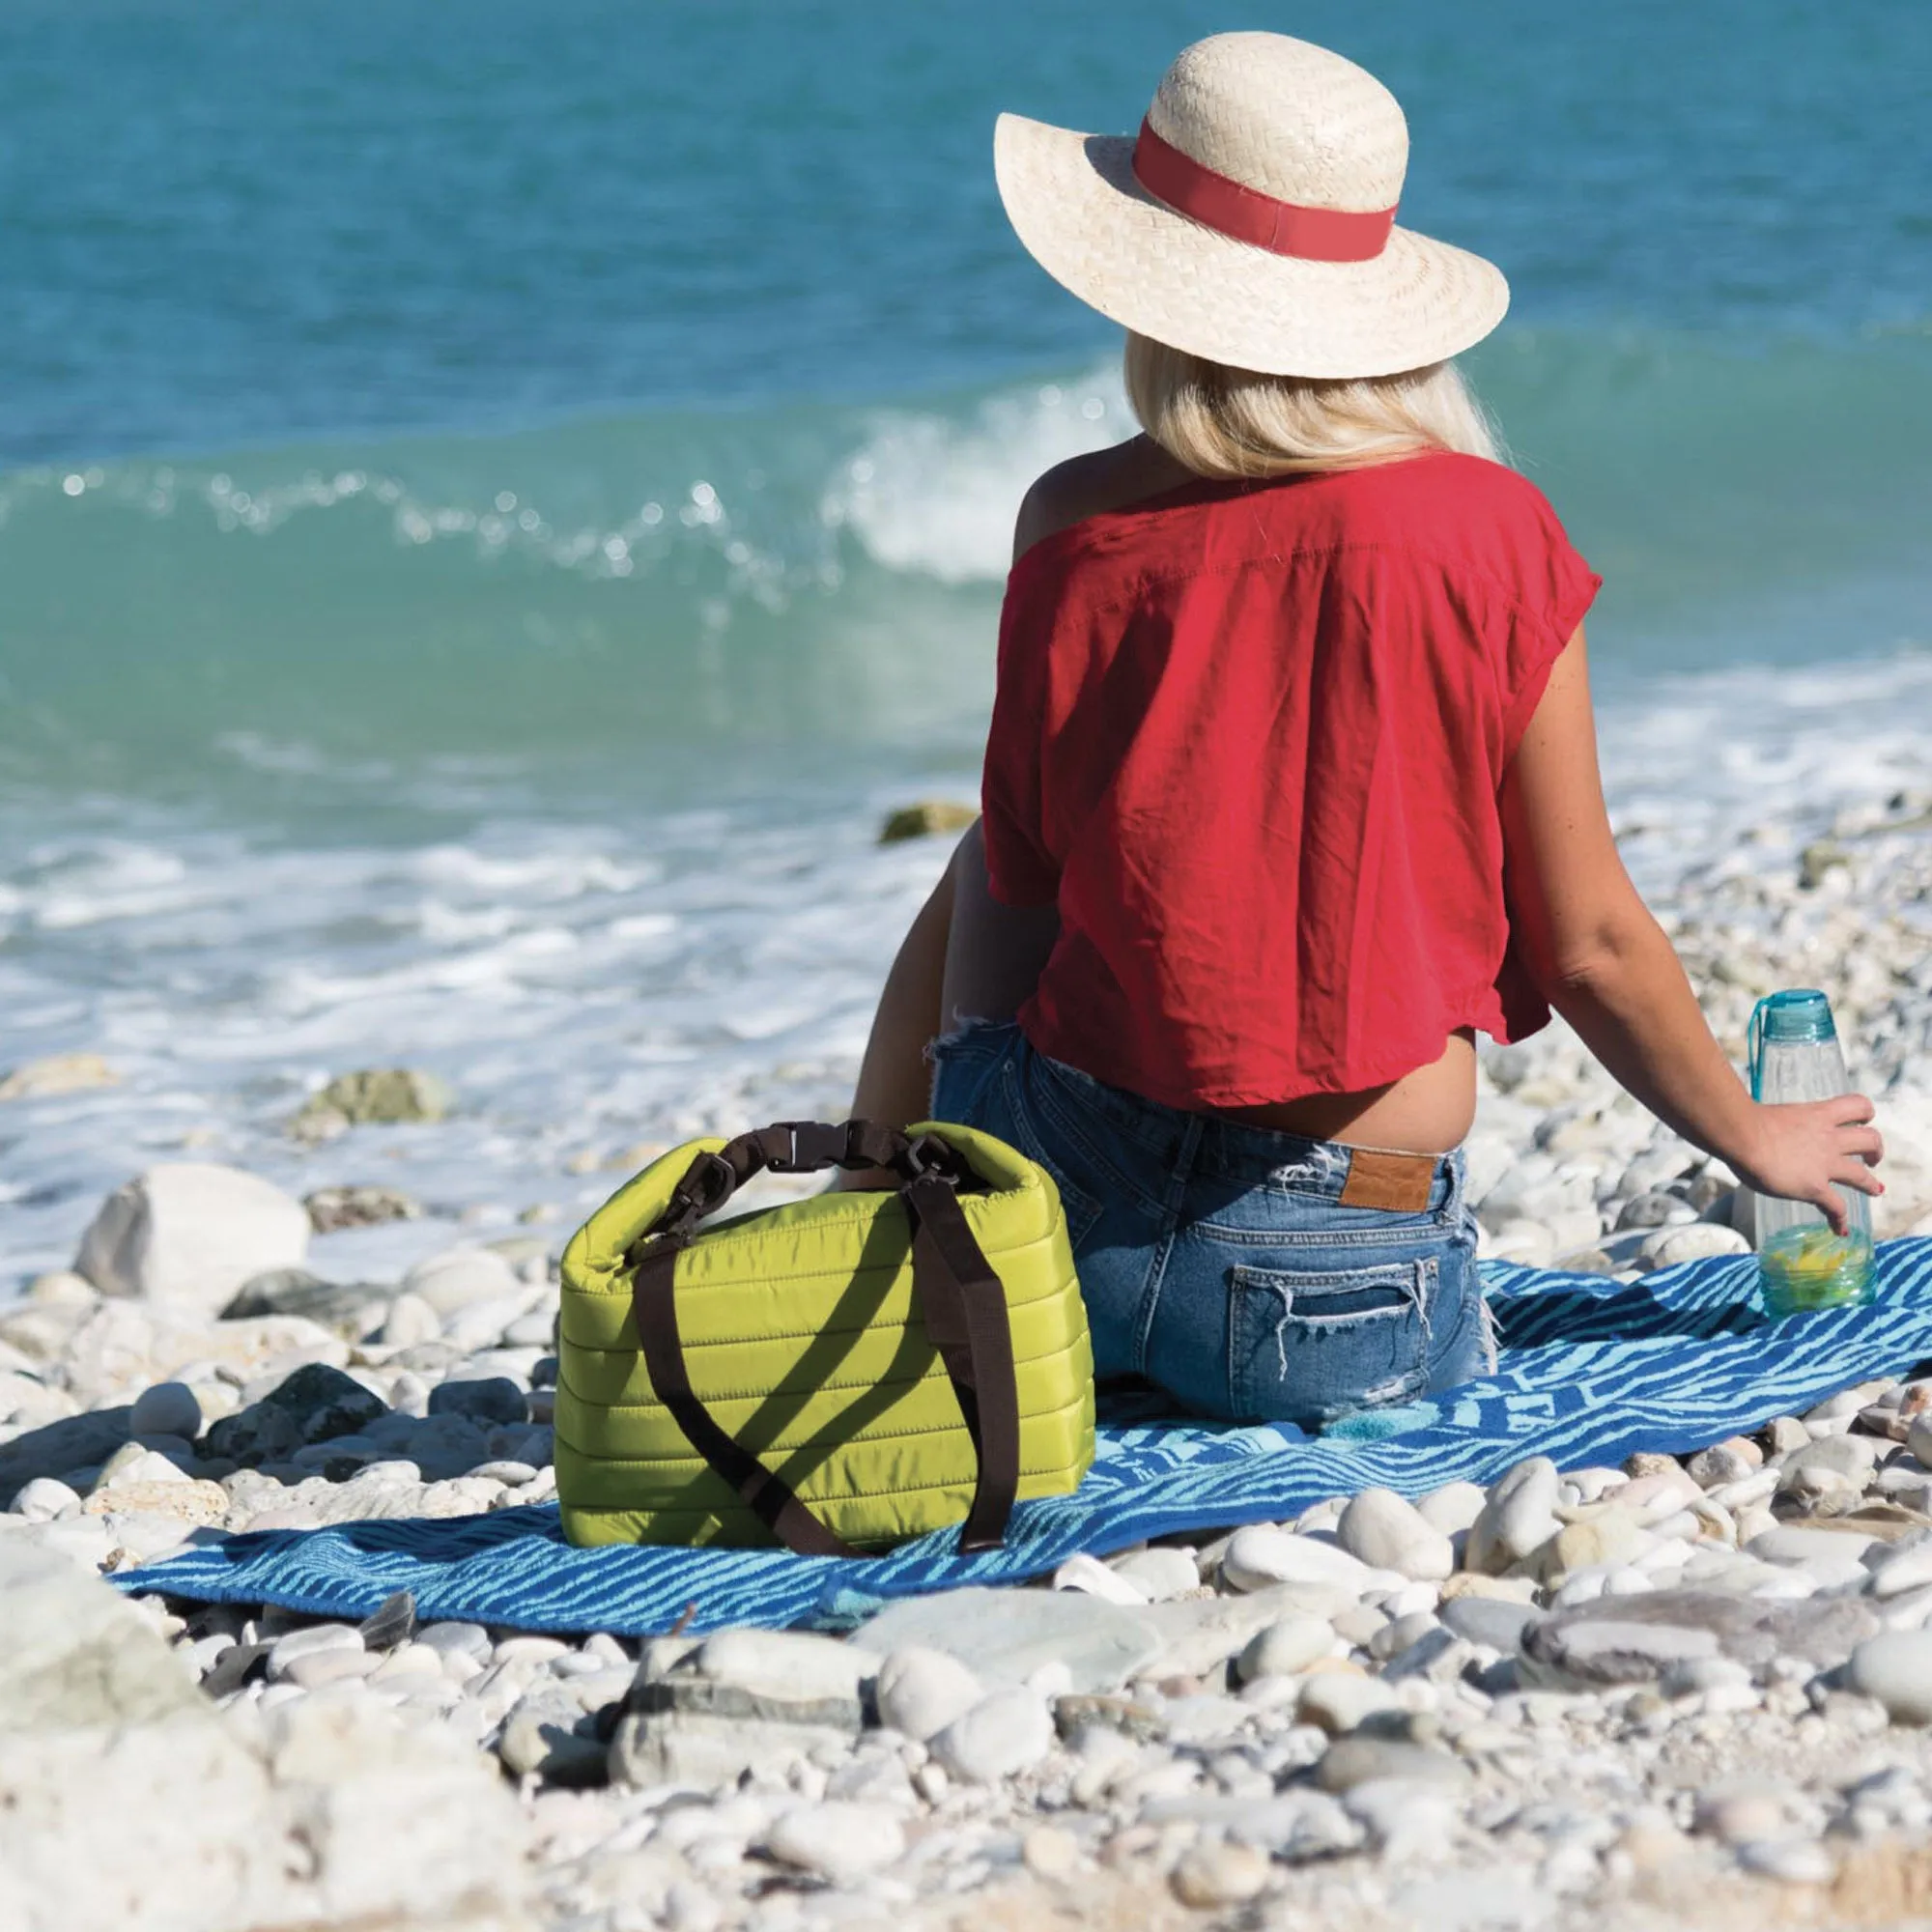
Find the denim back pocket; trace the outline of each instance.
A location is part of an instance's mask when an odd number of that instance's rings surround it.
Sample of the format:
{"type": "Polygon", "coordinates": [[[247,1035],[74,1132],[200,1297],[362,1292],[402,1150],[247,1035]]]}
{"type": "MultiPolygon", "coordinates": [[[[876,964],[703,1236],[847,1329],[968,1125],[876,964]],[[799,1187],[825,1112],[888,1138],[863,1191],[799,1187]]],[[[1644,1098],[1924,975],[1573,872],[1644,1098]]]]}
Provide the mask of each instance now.
{"type": "Polygon", "coordinates": [[[1264,1267],[1239,1263],[1232,1268],[1228,1371],[1231,1412],[1241,1419],[1290,1421],[1312,1428],[1354,1410],[1406,1403],[1424,1394],[1429,1381],[1430,1326],[1440,1283],[1440,1260],[1434,1255],[1354,1267],[1264,1267]]]}

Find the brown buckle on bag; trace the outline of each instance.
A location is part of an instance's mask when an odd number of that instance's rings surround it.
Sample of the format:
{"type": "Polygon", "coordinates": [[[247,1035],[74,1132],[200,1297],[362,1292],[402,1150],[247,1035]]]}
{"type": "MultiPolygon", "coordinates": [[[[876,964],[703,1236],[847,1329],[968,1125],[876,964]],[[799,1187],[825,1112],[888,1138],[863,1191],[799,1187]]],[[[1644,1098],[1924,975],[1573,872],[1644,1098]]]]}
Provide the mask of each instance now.
{"type": "Polygon", "coordinates": [[[1348,1179],[1339,1198],[1342,1206],[1396,1212],[1423,1212],[1429,1208],[1438,1162],[1435,1156],[1361,1149],[1351,1149],[1348,1179]]]}

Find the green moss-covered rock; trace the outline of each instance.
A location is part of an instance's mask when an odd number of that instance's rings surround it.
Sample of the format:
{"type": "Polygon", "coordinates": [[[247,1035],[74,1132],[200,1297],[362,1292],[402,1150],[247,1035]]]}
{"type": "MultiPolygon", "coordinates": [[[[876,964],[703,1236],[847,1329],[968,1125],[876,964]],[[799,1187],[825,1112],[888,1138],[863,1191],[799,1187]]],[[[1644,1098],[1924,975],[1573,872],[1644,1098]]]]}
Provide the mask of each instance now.
{"type": "Polygon", "coordinates": [[[454,1108],[454,1094],[448,1086],[433,1074],[408,1067],[362,1070],[339,1076],[311,1097],[290,1122],[290,1130],[298,1139],[327,1139],[354,1125],[432,1122],[444,1119],[454,1108]]]}
{"type": "Polygon", "coordinates": [[[878,840],[882,844],[963,831],[980,816],[977,807],[951,801],[923,801],[893,810],[886,819],[878,840]]]}

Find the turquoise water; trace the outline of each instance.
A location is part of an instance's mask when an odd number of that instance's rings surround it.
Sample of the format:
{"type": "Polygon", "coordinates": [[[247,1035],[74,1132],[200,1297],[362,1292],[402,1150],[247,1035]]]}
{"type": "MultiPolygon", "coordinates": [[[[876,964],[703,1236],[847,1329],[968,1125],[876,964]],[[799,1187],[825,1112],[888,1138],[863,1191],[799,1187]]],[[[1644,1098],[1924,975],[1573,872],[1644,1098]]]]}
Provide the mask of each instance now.
{"type": "MultiPolygon", "coordinates": [[[[936,859],[868,848],[877,811],[913,791],[971,792],[1012,512],[1031,476],[1064,455],[1128,433],[1112,329],[1054,288],[1009,238],[992,188],[989,129],[1003,106],[1087,128],[1131,128],[1173,50],[1229,17],[1178,0],[1042,9],[1006,0],[722,0],[706,6],[486,0],[14,0],[0,14],[0,1065],[71,1048],[104,1053],[122,1078],[108,1093],[9,1105],[0,1122],[0,1280],[64,1257],[99,1192],[146,1160],[195,1148],[308,1184],[368,1177],[372,1141],[298,1155],[276,1125],[327,1072],[396,1058],[432,1064],[467,1095],[463,1125],[381,1145],[437,1202],[489,1215],[597,1193],[571,1160],[701,1122],[838,1104],[885,958],[936,859]]],[[[1240,15],[1333,44],[1382,74],[1406,104],[1415,147],[1404,219],[1494,257],[1514,284],[1512,318],[1469,367],[1517,451],[1609,582],[1592,623],[1613,800],[1671,829],[1673,864],[1730,837],[1756,806],[1921,780],[1932,717],[1931,10],[1918,0],[1550,6],[1311,3],[1240,15]]]]}

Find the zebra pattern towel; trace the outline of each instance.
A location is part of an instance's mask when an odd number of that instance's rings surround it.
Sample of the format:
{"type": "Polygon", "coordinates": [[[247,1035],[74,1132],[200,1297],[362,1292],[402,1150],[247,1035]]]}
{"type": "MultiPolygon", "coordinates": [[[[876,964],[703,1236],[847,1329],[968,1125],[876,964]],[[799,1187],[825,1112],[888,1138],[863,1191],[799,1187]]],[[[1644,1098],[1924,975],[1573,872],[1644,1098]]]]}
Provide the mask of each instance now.
{"type": "Polygon", "coordinates": [[[1632,1284],[1493,1264],[1484,1270],[1503,1347],[1499,1373],[1380,1420],[1396,1434],[1338,1431],[1315,1439],[1288,1427],[1119,1421],[1102,1428],[1094,1468],[1074,1494],[1021,1505],[1004,1548],[962,1559],[946,1531],[864,1561],[802,1558],[785,1552],[634,1548],[573,1548],[562,1542],[554,1508],[515,1508],[457,1520],[375,1521],[218,1538],[113,1579],[128,1592],[284,1606],[312,1614],[362,1618],[393,1591],[412,1590],[423,1620],[461,1619],[535,1631],[637,1634],[745,1625],[848,1628],[891,1597],[1039,1577],[1079,1551],[1103,1555],[1148,1539],[1292,1518],[1318,1500],[1378,1484],[1414,1497],[1458,1478],[1487,1484],[1522,1458],[1544,1454],[1565,1468],[1617,1463],[1635,1451],[1686,1452],[1805,1407],[1863,1378],[1906,1373],[1932,1357],[1932,1236],[1883,1244],[1873,1305],[1768,1322],[1757,1300],[1755,1260],[1733,1256],[1688,1264],[1632,1284]]]}

